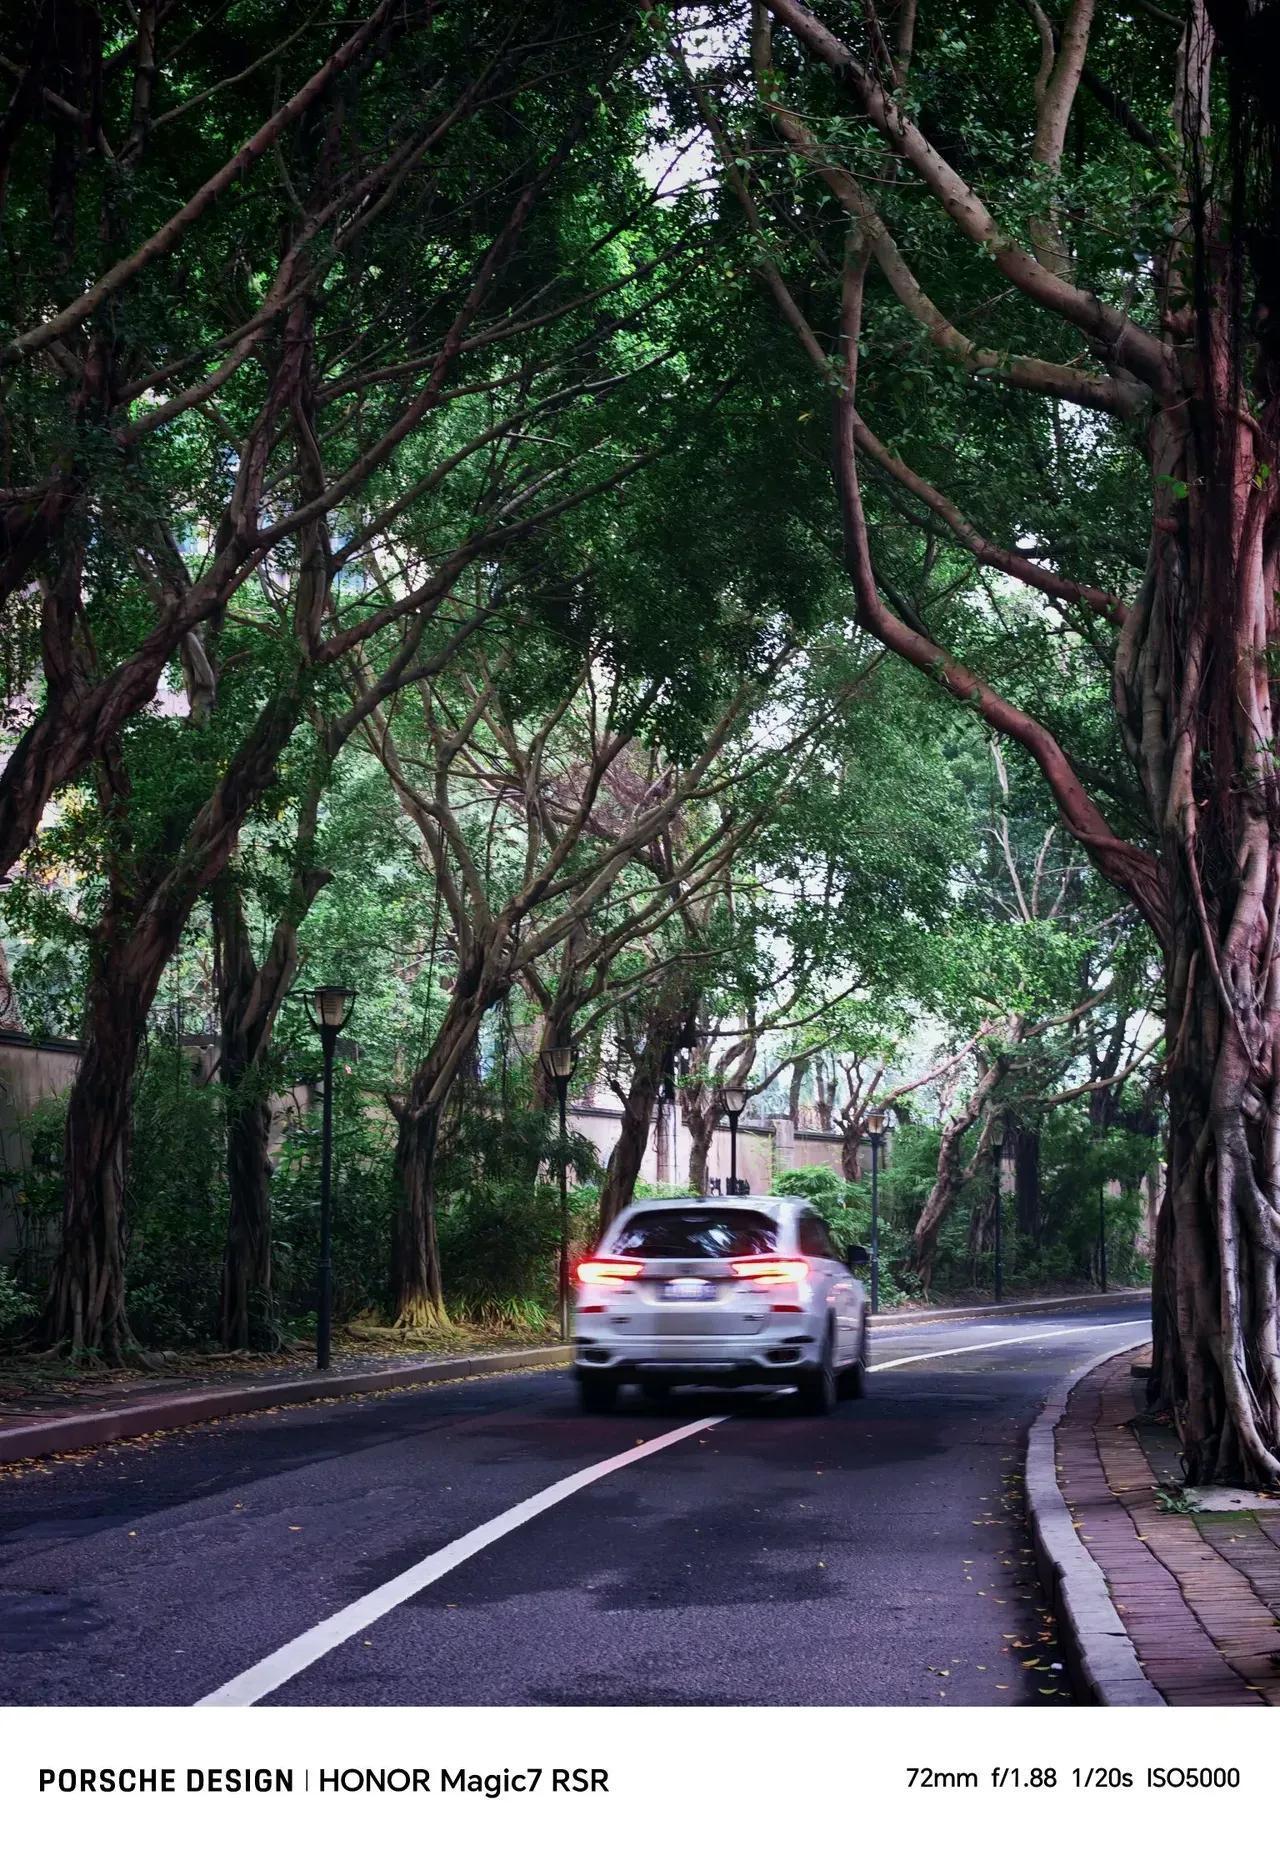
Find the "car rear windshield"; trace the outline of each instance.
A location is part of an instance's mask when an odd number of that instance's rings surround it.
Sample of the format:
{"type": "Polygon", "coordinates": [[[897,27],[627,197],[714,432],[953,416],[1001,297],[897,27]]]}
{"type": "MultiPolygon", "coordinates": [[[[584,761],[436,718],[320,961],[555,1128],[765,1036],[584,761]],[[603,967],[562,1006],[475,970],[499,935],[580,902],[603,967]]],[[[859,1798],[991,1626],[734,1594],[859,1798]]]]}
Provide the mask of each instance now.
{"type": "Polygon", "coordinates": [[[613,1252],[665,1259],[724,1259],[770,1253],[777,1249],[778,1228],[768,1217],[752,1210],[702,1208],[655,1210],[636,1217],[614,1238],[613,1252]]]}

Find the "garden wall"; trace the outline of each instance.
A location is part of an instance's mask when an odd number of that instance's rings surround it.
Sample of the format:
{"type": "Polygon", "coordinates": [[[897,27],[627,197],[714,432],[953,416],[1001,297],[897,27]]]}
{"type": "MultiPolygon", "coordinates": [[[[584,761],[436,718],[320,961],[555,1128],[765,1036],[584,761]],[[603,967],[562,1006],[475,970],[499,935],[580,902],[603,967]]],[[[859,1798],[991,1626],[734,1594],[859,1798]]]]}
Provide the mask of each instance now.
{"type": "MultiPolygon", "coordinates": [[[[15,1179],[0,1183],[0,1255],[13,1255],[23,1236],[19,1177],[30,1168],[31,1151],[20,1127],[39,1103],[67,1092],[75,1077],[80,1044],[72,1040],[37,1041],[20,1032],[0,1028],[0,1170],[15,1179]]],[[[738,1134],[738,1173],[755,1193],[768,1193],[774,1175],[796,1167],[821,1166],[840,1173],[840,1136],[796,1129],[787,1118],[774,1118],[765,1123],[741,1123],[738,1134]]],[[[642,1168],[642,1179],[651,1185],[684,1186],[688,1180],[690,1137],[676,1110],[668,1106],[657,1113],[642,1168]]],[[[569,1113],[570,1128],[593,1143],[605,1163],[617,1139],[621,1114],[616,1104],[573,1103],[569,1113]]],[[[708,1173],[723,1186],[730,1174],[730,1140],[727,1124],[714,1135],[708,1173]]],[[[274,1102],[276,1123],[273,1143],[278,1142],[289,1114],[307,1109],[307,1088],[302,1088],[274,1102]]],[[[215,1051],[211,1037],[190,1036],[193,1060],[208,1074],[212,1069],[215,1051]]]]}

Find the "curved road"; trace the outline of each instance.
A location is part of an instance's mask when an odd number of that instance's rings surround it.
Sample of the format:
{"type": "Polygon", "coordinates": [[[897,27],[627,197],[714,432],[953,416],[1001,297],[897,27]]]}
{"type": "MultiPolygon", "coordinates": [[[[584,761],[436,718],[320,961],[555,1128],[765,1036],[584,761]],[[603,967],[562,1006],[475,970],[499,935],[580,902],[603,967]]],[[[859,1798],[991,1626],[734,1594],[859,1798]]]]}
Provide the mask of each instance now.
{"type": "Polygon", "coordinates": [[[0,1703],[189,1704],[203,1700],[297,1704],[1008,1704],[1066,1701],[1019,1513],[1023,1435],[1049,1388],[1071,1368],[1147,1334],[1133,1299],[1084,1312],[933,1323],[877,1335],[869,1395],[826,1420],[797,1418],[783,1396],[678,1394],[660,1415],[626,1397],[613,1418],[581,1417],[567,1375],[549,1370],[244,1417],[0,1476],[0,1703]]]}

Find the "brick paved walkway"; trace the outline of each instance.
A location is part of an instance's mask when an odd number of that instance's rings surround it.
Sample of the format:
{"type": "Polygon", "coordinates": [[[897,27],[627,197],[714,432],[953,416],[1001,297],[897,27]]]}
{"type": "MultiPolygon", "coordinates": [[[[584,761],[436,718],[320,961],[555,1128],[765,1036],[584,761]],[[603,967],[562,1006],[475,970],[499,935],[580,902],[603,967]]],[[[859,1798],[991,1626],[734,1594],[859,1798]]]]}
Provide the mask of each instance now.
{"type": "Polygon", "coordinates": [[[1148,1361],[1149,1351],[1132,1351],[1091,1372],[1074,1391],[1057,1430],[1058,1476],[1078,1531],[1104,1573],[1117,1608],[1149,1678],[1170,1705],[1280,1704],[1280,1500],[1272,1511],[1183,1514],[1162,1509],[1154,1492],[1163,1479],[1175,1491],[1161,1457],[1168,1457],[1168,1436],[1142,1413],[1130,1365],[1148,1361]]]}

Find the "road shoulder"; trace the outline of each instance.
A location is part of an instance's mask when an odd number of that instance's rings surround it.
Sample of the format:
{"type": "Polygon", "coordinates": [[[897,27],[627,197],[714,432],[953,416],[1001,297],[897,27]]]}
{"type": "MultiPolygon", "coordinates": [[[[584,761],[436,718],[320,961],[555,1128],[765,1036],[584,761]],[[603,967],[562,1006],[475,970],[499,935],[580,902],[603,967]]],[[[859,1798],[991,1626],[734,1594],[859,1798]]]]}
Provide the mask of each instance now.
{"type": "Polygon", "coordinates": [[[1259,1512],[1196,1513],[1177,1489],[1176,1443],[1143,1412],[1134,1368],[1144,1365],[1150,1350],[1144,1345],[1117,1350],[1081,1371],[1052,1395],[1028,1437],[1028,1504],[1041,1579],[1058,1617],[1078,1693],[1087,1701],[1114,1706],[1186,1705],[1247,1706],[1280,1702],[1280,1631],[1280,1503],[1259,1512]]]}

